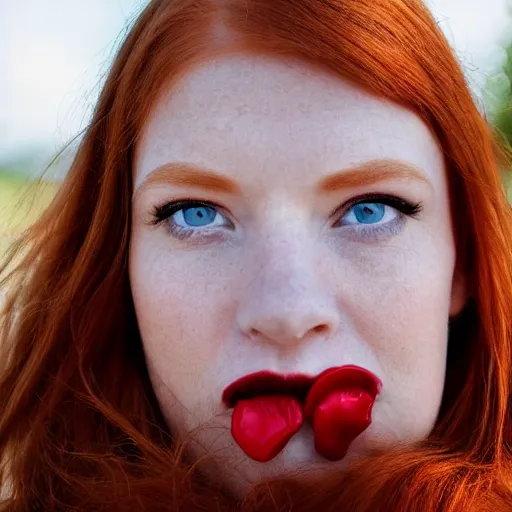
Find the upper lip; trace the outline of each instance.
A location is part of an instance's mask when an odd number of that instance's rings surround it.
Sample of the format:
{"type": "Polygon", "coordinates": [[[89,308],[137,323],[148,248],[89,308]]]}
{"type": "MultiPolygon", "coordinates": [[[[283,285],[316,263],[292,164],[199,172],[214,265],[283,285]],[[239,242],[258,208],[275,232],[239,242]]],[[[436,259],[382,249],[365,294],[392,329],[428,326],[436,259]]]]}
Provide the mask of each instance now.
{"type": "Polygon", "coordinates": [[[304,401],[307,394],[317,376],[296,373],[292,374],[280,374],[268,371],[260,371],[255,373],[249,374],[235,381],[226,387],[222,395],[222,401],[229,407],[233,407],[239,400],[253,397],[257,395],[281,393],[292,394],[302,401],[304,401]]]}

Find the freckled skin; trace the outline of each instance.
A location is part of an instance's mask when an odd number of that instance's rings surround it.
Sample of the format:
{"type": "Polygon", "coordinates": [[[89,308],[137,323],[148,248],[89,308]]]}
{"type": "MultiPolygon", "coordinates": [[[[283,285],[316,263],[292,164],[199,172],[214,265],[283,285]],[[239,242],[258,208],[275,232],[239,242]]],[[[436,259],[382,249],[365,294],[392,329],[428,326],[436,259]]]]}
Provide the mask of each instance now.
{"type": "Polygon", "coordinates": [[[254,56],[231,55],[207,62],[189,72],[156,106],[138,147],[134,174],[135,190],[156,167],[171,162],[189,162],[235,180],[243,194],[236,196],[161,183],[148,186],[134,199],[130,276],[136,312],[152,383],[170,428],[182,434],[204,425],[210,427],[195,433],[194,457],[215,451],[209,469],[236,493],[242,493],[248,484],[301,467],[315,469],[342,467],[374,447],[421,440],[429,434],[436,420],[444,387],[448,318],[462,309],[464,285],[453,280],[456,260],[443,155],[427,127],[409,110],[368,94],[356,86],[300,62],[289,62],[254,56]],[[380,377],[384,387],[373,408],[373,423],[350,447],[346,458],[335,463],[322,459],[314,450],[311,430],[306,424],[277,457],[265,465],[251,460],[237,447],[229,431],[231,412],[225,411],[220,400],[224,387],[247,373],[263,370],[317,374],[328,367],[356,363],[380,377]],[[356,225],[335,227],[331,212],[353,198],[366,193],[389,194],[423,206],[416,218],[404,216],[401,224],[396,210],[386,209],[392,228],[375,236],[363,236],[356,225]],[[206,236],[177,240],[165,224],[148,226],[154,207],[171,200],[193,199],[214,202],[222,218],[230,219],[232,229],[219,222],[206,236]],[[431,185],[416,179],[397,179],[320,195],[316,187],[321,178],[360,163],[383,158],[403,161],[418,167],[431,185]]]}

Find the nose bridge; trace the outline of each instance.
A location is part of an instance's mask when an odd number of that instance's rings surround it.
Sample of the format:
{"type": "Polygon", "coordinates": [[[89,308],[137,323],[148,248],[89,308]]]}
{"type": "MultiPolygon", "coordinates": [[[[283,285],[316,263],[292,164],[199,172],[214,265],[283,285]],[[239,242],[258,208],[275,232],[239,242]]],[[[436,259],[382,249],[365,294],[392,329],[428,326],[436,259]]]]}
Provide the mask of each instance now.
{"type": "Polygon", "coordinates": [[[250,277],[239,305],[238,322],[242,331],[252,339],[282,346],[290,346],[312,336],[328,336],[338,328],[339,316],[335,300],[326,283],[321,282],[319,265],[310,245],[302,242],[298,236],[274,241],[268,240],[257,249],[252,250],[253,261],[250,267],[250,277]]]}

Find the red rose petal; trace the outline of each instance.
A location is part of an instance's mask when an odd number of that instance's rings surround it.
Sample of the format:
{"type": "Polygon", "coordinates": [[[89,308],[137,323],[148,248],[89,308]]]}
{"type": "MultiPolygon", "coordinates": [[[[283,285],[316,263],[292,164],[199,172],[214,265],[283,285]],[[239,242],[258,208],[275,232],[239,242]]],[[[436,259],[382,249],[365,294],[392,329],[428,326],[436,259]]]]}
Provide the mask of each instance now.
{"type": "Polygon", "coordinates": [[[336,390],[329,393],[316,408],[313,414],[313,427],[315,439],[315,448],[318,453],[328,460],[334,461],[342,459],[346,454],[350,445],[356,437],[360,435],[371,423],[371,413],[375,398],[366,391],[359,388],[336,390]]]}
{"type": "Polygon", "coordinates": [[[284,447],[290,439],[301,427],[303,420],[302,406],[296,398],[289,396],[274,396],[270,395],[241,400],[235,404],[232,419],[231,432],[236,442],[247,455],[258,462],[267,462],[276,456],[284,447]]]}

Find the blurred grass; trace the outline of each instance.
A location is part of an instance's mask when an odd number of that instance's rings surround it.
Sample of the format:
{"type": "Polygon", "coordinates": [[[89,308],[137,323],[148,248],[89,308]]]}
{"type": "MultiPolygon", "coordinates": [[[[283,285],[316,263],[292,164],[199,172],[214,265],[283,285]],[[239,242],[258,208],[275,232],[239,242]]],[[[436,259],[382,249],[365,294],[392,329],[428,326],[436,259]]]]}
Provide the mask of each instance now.
{"type": "Polygon", "coordinates": [[[58,183],[44,180],[37,184],[34,180],[16,174],[5,169],[0,169],[0,259],[15,238],[33,223],[52,200],[58,188],[58,183]]]}

